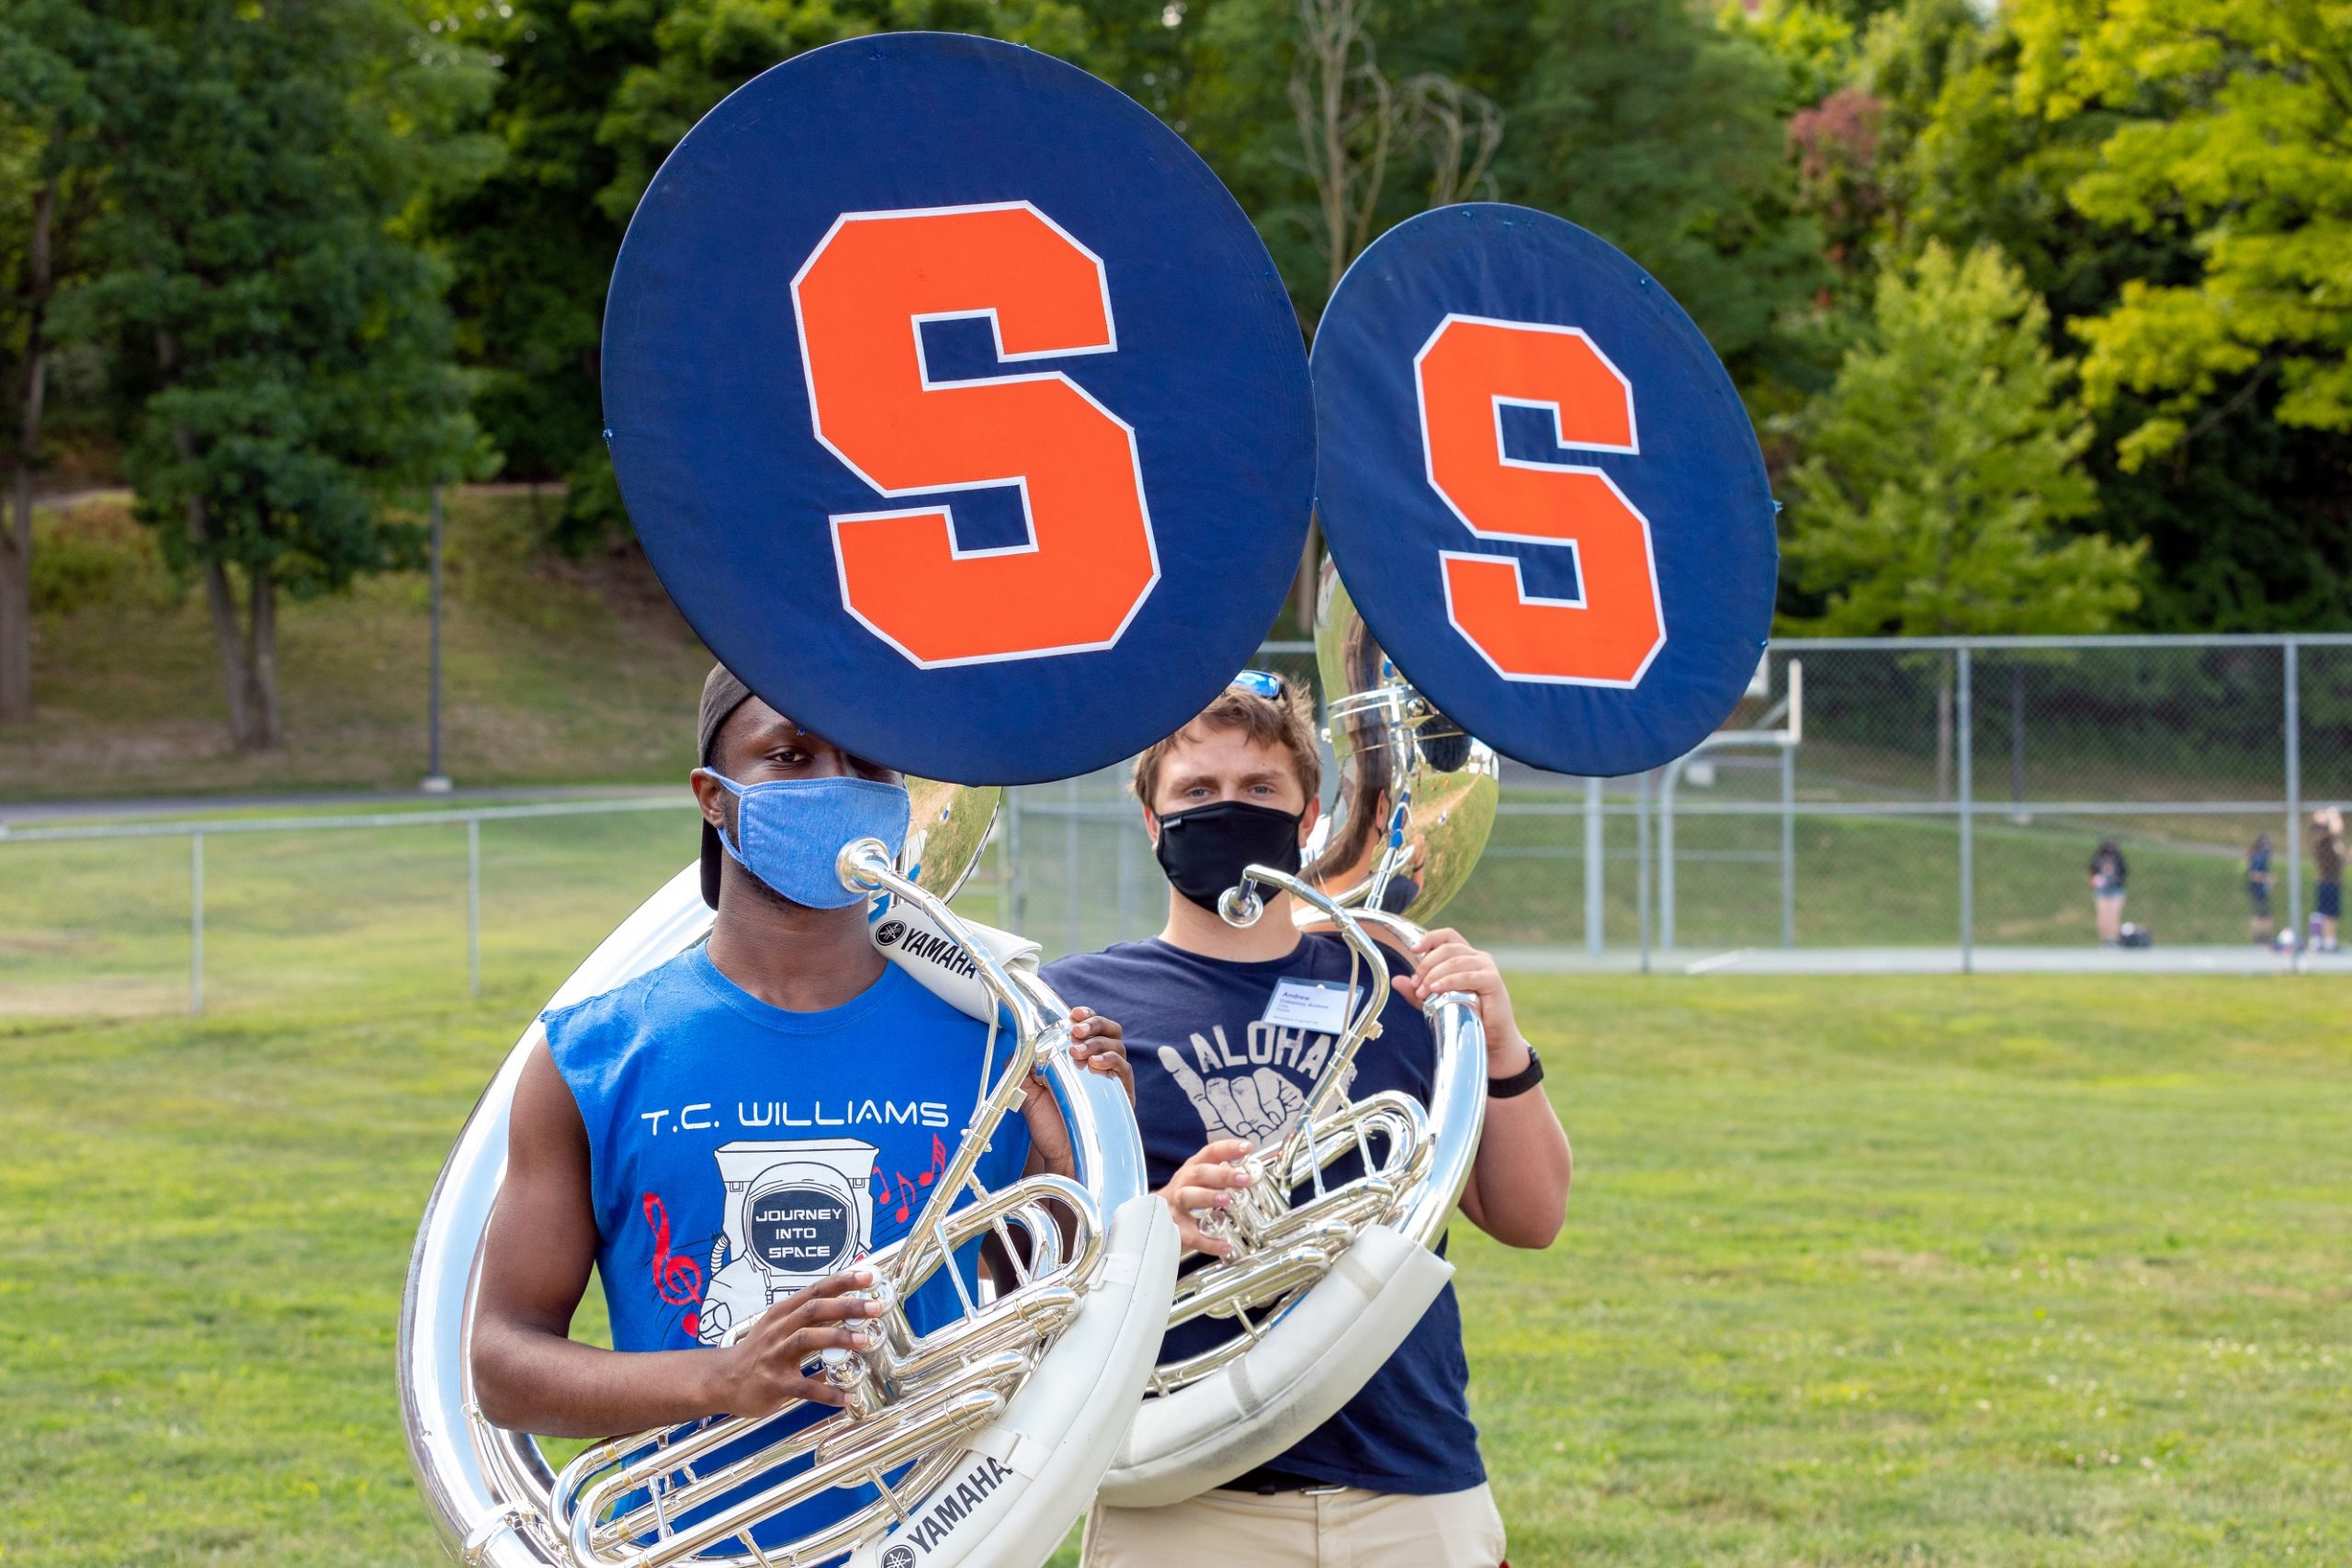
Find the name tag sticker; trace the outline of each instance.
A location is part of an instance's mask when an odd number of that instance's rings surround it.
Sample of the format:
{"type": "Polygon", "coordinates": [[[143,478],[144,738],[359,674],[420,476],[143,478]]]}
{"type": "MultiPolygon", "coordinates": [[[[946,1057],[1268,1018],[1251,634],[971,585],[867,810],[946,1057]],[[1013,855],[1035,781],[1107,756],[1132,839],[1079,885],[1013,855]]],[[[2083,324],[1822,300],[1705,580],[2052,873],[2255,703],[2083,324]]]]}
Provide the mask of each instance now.
{"type": "Polygon", "coordinates": [[[1306,1029],[1337,1035],[1345,1027],[1349,1014],[1349,987],[1342,981],[1286,977],[1278,982],[1261,1021],[1278,1027],[1306,1029]]]}

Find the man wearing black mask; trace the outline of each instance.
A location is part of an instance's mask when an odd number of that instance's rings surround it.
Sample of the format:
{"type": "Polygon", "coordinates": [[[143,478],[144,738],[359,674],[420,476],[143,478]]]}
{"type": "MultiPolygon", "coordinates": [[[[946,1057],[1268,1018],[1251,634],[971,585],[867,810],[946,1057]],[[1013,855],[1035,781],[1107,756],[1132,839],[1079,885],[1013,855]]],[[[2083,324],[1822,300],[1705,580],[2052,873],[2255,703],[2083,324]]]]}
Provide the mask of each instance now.
{"type": "MultiPolygon", "coordinates": [[[[1225,923],[1215,906],[1252,862],[1295,873],[1318,813],[1319,761],[1304,700],[1278,677],[1247,671],[1195,720],[1138,758],[1134,786],[1170,890],[1167,924],[1159,938],[1062,959],[1046,971],[1057,992],[1073,1003],[1132,1021],[1126,1037],[1149,1173],[1191,1248],[1223,1256],[1228,1245],[1200,1230],[1197,1215],[1224,1206],[1247,1175],[1235,1162],[1287,1134],[1343,1027],[1351,956],[1337,936],[1299,933],[1283,893],[1246,929],[1225,923]]],[[[1470,1422],[1458,1303],[1449,1285],[1387,1362],[1338,1414],[1270,1464],[1181,1505],[1143,1510],[1098,1506],[1090,1516],[1082,1568],[1273,1568],[1344,1561],[1358,1568],[1495,1568],[1505,1544],[1470,1422]]],[[[1418,977],[1398,959],[1381,1031],[1355,1056],[1354,1094],[1396,1089],[1428,1102],[1436,1051],[1419,1005],[1429,996],[1457,989],[1478,998],[1487,1038],[1490,1092],[1482,1143],[1460,1206],[1471,1222],[1510,1246],[1544,1248],[1561,1228],[1571,1168],[1568,1140],[1544,1094],[1524,1092],[1541,1077],[1492,957],[1442,929],[1419,944],[1418,977]]],[[[1229,1321],[1202,1318],[1170,1332],[1161,1360],[1194,1354],[1236,1330],[1229,1321]]]]}

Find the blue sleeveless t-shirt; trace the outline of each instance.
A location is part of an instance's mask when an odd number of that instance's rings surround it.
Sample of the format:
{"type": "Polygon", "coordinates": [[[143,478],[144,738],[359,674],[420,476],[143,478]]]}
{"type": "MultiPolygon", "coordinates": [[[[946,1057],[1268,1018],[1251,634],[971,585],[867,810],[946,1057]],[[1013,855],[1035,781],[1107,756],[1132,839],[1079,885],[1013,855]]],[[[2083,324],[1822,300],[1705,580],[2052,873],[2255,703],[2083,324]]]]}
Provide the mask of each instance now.
{"type": "MultiPolygon", "coordinates": [[[[579,1107],[589,1142],[597,1259],[616,1350],[684,1350],[716,1343],[730,1325],[904,1235],[960,1141],[980,1092],[1012,1052],[1011,1032],[1001,1031],[988,1080],[982,1073],[987,1027],[944,1003],[894,964],[850,1002],[817,1012],[775,1009],[732,983],[699,946],[618,988],[544,1017],[551,1055],[579,1107]]],[[[864,1487],[833,1489],[754,1532],[762,1548],[808,1533],[851,1513],[875,1495],[864,1487]]],[[[1019,1179],[1030,1146],[1025,1123],[1008,1113],[976,1169],[991,1191],[1019,1179]]],[[[942,1270],[906,1303],[911,1327],[925,1334],[959,1314],[956,1286],[942,1270]]],[[[977,1283],[978,1244],[960,1249],[956,1266],[968,1289],[977,1283]]]]}

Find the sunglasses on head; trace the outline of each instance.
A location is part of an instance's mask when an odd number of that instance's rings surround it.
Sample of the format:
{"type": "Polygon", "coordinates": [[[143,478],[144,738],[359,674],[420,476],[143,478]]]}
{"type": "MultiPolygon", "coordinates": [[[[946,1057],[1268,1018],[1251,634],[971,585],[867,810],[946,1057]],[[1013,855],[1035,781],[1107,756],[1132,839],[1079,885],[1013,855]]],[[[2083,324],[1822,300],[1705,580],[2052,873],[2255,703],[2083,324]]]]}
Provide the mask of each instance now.
{"type": "Polygon", "coordinates": [[[1283,677],[1273,672],[1256,670],[1245,670],[1238,672],[1228,683],[1230,688],[1242,690],[1268,700],[1281,701],[1287,690],[1283,677]]]}

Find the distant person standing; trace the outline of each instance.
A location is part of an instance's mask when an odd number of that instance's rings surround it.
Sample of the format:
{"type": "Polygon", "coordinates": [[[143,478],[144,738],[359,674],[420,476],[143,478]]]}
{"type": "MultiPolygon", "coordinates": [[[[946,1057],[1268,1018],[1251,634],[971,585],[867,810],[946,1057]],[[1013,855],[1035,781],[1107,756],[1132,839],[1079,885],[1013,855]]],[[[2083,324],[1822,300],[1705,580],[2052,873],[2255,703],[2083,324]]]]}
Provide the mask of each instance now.
{"type": "Polygon", "coordinates": [[[2313,812],[2312,819],[2312,846],[2317,878],[2315,912],[2317,927],[2315,950],[2329,953],[2338,951],[2337,927],[2342,912],[2342,878],[2345,857],[2342,812],[2333,806],[2313,812]]]}
{"type": "Polygon", "coordinates": [[[2270,833],[2262,832],[2254,842],[2245,860],[2245,883],[2250,909],[2250,937],[2253,942],[2266,945],[2272,940],[2274,926],[2272,908],[2272,858],[2274,842],[2270,833]]]}
{"type": "Polygon", "coordinates": [[[2103,840],[2088,863],[2088,874],[2093,895],[2098,941],[2104,945],[2118,945],[2120,940],[2128,865],[2114,839],[2103,840]]]}

